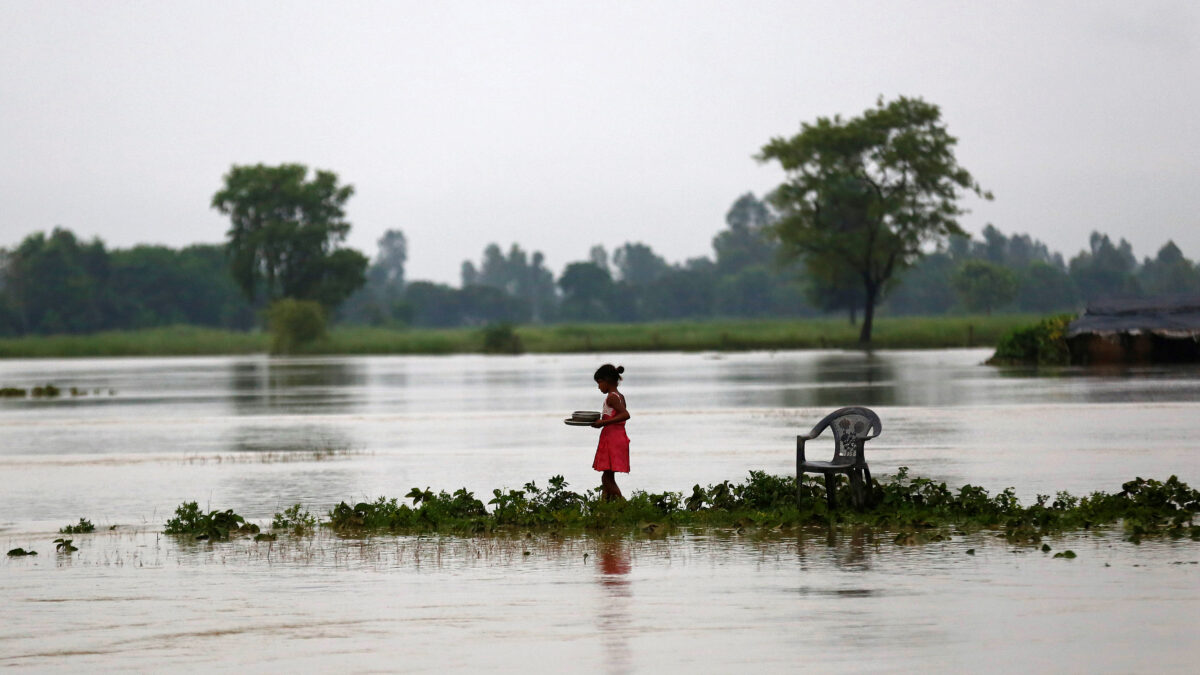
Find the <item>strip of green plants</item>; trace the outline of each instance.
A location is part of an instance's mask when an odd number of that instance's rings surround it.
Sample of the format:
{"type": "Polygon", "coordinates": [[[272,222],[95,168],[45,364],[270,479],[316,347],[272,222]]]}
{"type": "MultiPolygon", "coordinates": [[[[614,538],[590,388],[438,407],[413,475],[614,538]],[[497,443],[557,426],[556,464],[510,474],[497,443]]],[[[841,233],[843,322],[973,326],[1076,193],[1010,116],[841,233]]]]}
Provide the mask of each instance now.
{"type": "MultiPolygon", "coordinates": [[[[1200,528],[1193,521],[1200,508],[1200,493],[1173,476],[1165,481],[1137,478],[1124,484],[1118,493],[1097,492],[1079,498],[1064,492],[1038,496],[1033,504],[1022,505],[1011,488],[992,495],[982,487],[966,485],[954,490],[941,481],[909,476],[904,467],[895,476],[871,483],[868,506],[850,509],[850,488],[846,479],[834,484],[837,509],[827,509],[824,481],[805,475],[798,486],[795,478],[751,471],[746,481],[693,486],[691,492],[634,492],[626,501],[601,501],[598,490],[573,492],[561,476],[552,477],[544,487],[530,481],[520,489],[495,489],[487,505],[465,488],[452,493],[413,488],[404,499],[382,497],[370,502],[341,502],[319,520],[297,505],[276,515],[271,529],[299,535],[310,533],[319,524],[347,537],[379,533],[410,534],[432,533],[473,535],[535,530],[570,532],[602,531],[649,532],[678,526],[773,530],[812,526],[845,526],[866,527],[894,534],[898,544],[937,541],[954,532],[995,530],[1012,543],[1034,545],[1048,535],[1121,523],[1129,539],[1136,543],[1146,536],[1188,537],[1200,541],[1200,528]]],[[[181,505],[165,531],[214,539],[259,532],[231,511],[201,513],[193,502],[181,505]]]]}
{"type": "MultiPolygon", "coordinates": [[[[812,319],[679,321],[631,324],[565,324],[512,326],[500,325],[483,328],[399,328],[335,327],[323,338],[293,350],[293,354],[348,354],[563,353],[638,351],[673,351],[858,348],[858,327],[841,318],[812,319]]],[[[86,335],[31,336],[0,339],[0,358],[216,355],[266,353],[271,349],[270,335],[183,326],[132,331],[118,331],[86,335]]],[[[1036,316],[1022,315],[942,317],[889,317],[876,319],[872,347],[882,349],[909,349],[993,346],[1004,333],[1037,320],[1036,316]]]]}

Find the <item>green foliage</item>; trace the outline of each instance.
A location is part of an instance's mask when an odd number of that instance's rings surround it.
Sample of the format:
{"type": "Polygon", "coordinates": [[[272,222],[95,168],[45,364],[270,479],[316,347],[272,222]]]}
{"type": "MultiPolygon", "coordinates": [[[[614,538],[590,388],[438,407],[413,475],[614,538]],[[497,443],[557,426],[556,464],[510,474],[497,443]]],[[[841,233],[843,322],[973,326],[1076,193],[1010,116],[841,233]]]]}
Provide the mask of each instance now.
{"type": "Polygon", "coordinates": [[[12,252],[0,251],[0,335],[80,334],[120,328],[143,328],[181,323],[242,329],[252,324],[253,311],[241,297],[228,274],[222,247],[214,245],[197,245],[178,250],[152,246],[139,246],[126,250],[107,250],[100,240],[82,243],[68,230],[59,228],[48,234],[32,233],[12,252]]]}
{"type": "Polygon", "coordinates": [[[956,219],[962,212],[956,202],[964,190],[988,197],[965,169],[958,165],[953,152],[957,140],[949,135],[941,121],[939,107],[920,100],[902,97],[885,104],[882,99],[860,116],[846,120],[835,116],[803,124],[801,132],[790,138],[774,138],[760,150],[760,161],[779,161],[788,178],[773,194],[773,201],[783,214],[774,229],[782,245],[784,254],[804,261],[808,267],[824,269],[826,282],[855,278],[863,294],[864,319],[859,341],[870,343],[875,305],[881,301],[894,275],[920,258],[927,243],[945,241],[950,235],[963,234],[956,219]],[[848,268],[850,274],[835,273],[838,267],[848,268]]]}
{"type": "Polygon", "coordinates": [[[1031,326],[1013,329],[1001,337],[997,343],[995,352],[987,363],[994,365],[1030,364],[1043,365],[1067,365],[1070,361],[1070,355],[1064,334],[1073,317],[1069,315],[1061,315],[1044,319],[1031,326]]]}
{"type": "Polygon", "coordinates": [[[954,275],[953,282],[955,289],[959,294],[964,305],[971,311],[982,311],[990,315],[994,310],[1012,302],[1017,295],[1018,283],[1016,276],[1012,271],[1000,265],[981,260],[972,260],[964,263],[954,275]]]}
{"type": "MultiPolygon", "coordinates": [[[[603,502],[597,490],[581,493],[570,491],[561,476],[552,477],[545,489],[530,481],[519,490],[494,489],[490,512],[470,493],[461,489],[452,495],[414,488],[408,495],[413,507],[384,498],[351,506],[344,502],[330,511],[327,525],[344,534],[379,531],[410,533],[433,531],[451,533],[482,533],[524,528],[597,530],[638,529],[649,533],[674,525],[772,529],[795,526],[840,524],[872,527],[896,533],[896,543],[915,544],[944,540],[950,527],[960,530],[990,529],[999,531],[1011,544],[1036,545],[1047,535],[1121,522],[1133,542],[1147,536],[1191,537],[1200,541],[1200,528],[1193,521],[1200,508],[1200,493],[1173,477],[1164,482],[1140,479],[1126,483],[1118,494],[1094,493],[1079,499],[1061,491],[1054,500],[1040,495],[1032,505],[1022,505],[1011,488],[993,495],[980,486],[964,485],[955,491],[942,482],[911,476],[902,467],[895,477],[871,484],[871,505],[858,510],[843,507],[834,512],[827,511],[823,479],[807,474],[802,480],[755,471],[743,482],[724,481],[704,487],[695,484],[689,497],[673,492],[655,493],[635,492],[622,502],[603,502]]],[[[850,504],[850,485],[843,475],[834,485],[838,504],[850,504]]]]}
{"type": "Polygon", "coordinates": [[[80,517],[78,524],[72,525],[68,525],[60,529],[58,533],[65,534],[78,534],[94,532],[95,527],[91,521],[80,517]]]}
{"type": "Polygon", "coordinates": [[[19,547],[11,549],[7,552],[7,556],[12,557],[33,556],[37,555],[37,552],[32,550],[26,550],[19,547]]]}
{"type": "Polygon", "coordinates": [[[301,504],[297,503],[281,512],[275,513],[271,526],[271,530],[285,530],[296,535],[312,534],[317,524],[317,518],[303,508],[301,504]]]}
{"type": "Polygon", "coordinates": [[[318,170],[310,181],[307,167],[301,164],[259,165],[233,166],[224,178],[224,187],[212,197],[212,207],[230,217],[231,227],[227,234],[230,268],[235,281],[249,300],[263,299],[270,303],[285,297],[316,301],[327,307],[335,307],[364,283],[367,259],[356,251],[338,248],[352,226],[345,219],[344,206],[354,191],[353,186],[339,186],[337,176],[333,172],[318,170]]]}
{"type": "Polygon", "coordinates": [[[336,531],[346,532],[380,530],[393,531],[422,530],[438,530],[453,524],[456,528],[474,531],[481,527],[487,512],[485,507],[471,492],[461,489],[452,494],[442,492],[437,494],[414,487],[409,496],[417,508],[411,508],[392,499],[381,497],[375,502],[360,502],[351,507],[345,502],[341,502],[329,512],[328,525],[336,531]]]}
{"type": "Polygon", "coordinates": [[[175,517],[168,520],[163,533],[179,535],[191,535],[198,540],[223,540],[237,534],[257,534],[260,528],[256,525],[246,523],[245,519],[231,510],[203,513],[196,502],[186,502],[175,509],[175,517]]]}
{"type": "Polygon", "coordinates": [[[489,325],[483,329],[483,352],[490,354],[519,354],[523,352],[522,343],[512,324],[503,323],[489,325]]]}
{"type": "Polygon", "coordinates": [[[56,386],[52,384],[45,384],[47,385],[33,387],[30,392],[32,397],[37,398],[56,398],[61,394],[61,390],[56,386]]]}
{"type": "Polygon", "coordinates": [[[271,352],[277,354],[291,354],[300,351],[326,337],[326,321],[325,312],[321,305],[314,301],[286,298],[272,303],[267,313],[271,337],[271,352]]]}
{"type": "Polygon", "coordinates": [[[72,545],[73,540],[69,539],[58,538],[54,540],[56,547],[56,551],[60,553],[65,553],[69,554],[78,550],[78,548],[72,545]]]}

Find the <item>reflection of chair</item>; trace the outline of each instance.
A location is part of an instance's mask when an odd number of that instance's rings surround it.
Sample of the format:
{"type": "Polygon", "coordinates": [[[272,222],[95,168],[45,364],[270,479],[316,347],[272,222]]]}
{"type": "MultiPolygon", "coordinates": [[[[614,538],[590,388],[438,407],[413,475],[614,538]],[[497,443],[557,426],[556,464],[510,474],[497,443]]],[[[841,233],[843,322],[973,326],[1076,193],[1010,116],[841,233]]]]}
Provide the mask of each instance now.
{"type": "Polygon", "coordinates": [[[871,489],[871,476],[864,455],[864,442],[878,436],[882,430],[882,424],[878,416],[871,409],[860,407],[845,407],[832,412],[823,419],[807,434],[797,436],[797,501],[799,505],[801,494],[801,479],[803,472],[824,473],[829,508],[833,509],[835,502],[835,473],[845,473],[849,475],[853,502],[856,507],[864,504],[871,489]],[[805,457],[805,442],[816,438],[827,428],[832,429],[835,443],[832,461],[807,461],[805,457]]]}

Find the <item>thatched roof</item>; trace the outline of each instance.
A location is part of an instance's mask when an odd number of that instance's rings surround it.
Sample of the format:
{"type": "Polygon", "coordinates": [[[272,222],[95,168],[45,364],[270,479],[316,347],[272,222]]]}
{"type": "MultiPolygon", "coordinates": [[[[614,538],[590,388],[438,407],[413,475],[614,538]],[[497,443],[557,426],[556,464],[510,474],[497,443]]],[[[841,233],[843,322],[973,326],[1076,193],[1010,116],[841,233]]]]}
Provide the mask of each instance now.
{"type": "Polygon", "coordinates": [[[1083,335],[1111,336],[1125,334],[1150,334],[1165,338],[1182,339],[1188,338],[1200,340],[1200,296],[1173,296],[1136,300],[1106,300],[1090,304],[1082,315],[1069,324],[1066,334],[1067,339],[1083,335]]]}

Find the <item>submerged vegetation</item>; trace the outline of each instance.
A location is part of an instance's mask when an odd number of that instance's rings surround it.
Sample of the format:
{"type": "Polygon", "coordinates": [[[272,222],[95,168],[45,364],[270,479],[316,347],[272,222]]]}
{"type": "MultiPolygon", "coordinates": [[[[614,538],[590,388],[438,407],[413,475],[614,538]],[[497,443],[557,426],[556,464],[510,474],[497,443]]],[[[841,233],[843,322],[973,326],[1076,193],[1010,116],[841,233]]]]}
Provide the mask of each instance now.
{"type": "MultiPolygon", "coordinates": [[[[379,533],[409,534],[430,533],[474,535],[538,529],[553,532],[616,531],[654,533],[677,526],[710,527],[777,532],[806,527],[864,527],[892,533],[897,544],[916,544],[943,540],[954,534],[990,529],[1014,545],[1037,545],[1048,535],[1121,523],[1131,542],[1158,535],[1200,540],[1200,526],[1193,521],[1200,508],[1200,493],[1173,476],[1165,481],[1138,478],[1124,484],[1118,493],[1095,492],[1078,498],[1065,492],[1038,496],[1033,504],[1023,506],[1011,488],[992,494],[982,487],[967,485],[957,489],[927,478],[910,477],[904,467],[894,477],[872,482],[870,507],[827,509],[823,482],[806,475],[797,487],[796,478],[751,471],[746,481],[693,486],[691,494],[634,492],[626,501],[601,501],[598,490],[573,492],[561,476],[552,477],[544,488],[531,481],[519,489],[494,489],[487,505],[465,488],[451,493],[413,487],[402,504],[399,499],[382,497],[370,502],[338,503],[320,522],[298,504],[276,514],[271,529],[304,536],[318,524],[348,537],[379,533]]],[[[180,506],[165,532],[220,539],[239,533],[256,534],[258,530],[232,511],[201,513],[194,501],[180,506]]],[[[844,479],[834,486],[838,503],[850,504],[850,486],[844,479]]]]}
{"type": "Polygon", "coordinates": [[[221,511],[214,510],[207,513],[201,511],[196,502],[186,502],[175,509],[175,517],[167,521],[164,532],[168,534],[190,535],[199,540],[222,540],[236,534],[258,534],[260,529],[257,525],[246,523],[245,519],[231,510],[221,511]]]}
{"type": "Polygon", "coordinates": [[[94,524],[89,519],[80,518],[78,524],[68,525],[60,529],[58,533],[65,534],[78,534],[94,532],[95,528],[94,524]]]}

